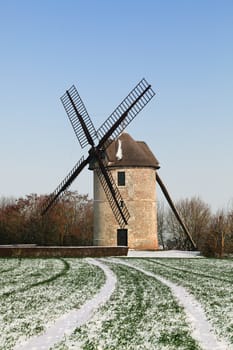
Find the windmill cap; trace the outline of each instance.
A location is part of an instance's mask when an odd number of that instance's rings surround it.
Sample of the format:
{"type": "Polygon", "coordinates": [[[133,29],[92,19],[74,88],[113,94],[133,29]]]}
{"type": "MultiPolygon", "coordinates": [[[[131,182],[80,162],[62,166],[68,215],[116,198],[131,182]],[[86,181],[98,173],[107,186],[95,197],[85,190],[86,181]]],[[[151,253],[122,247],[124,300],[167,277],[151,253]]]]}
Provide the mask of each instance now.
{"type": "Polygon", "coordinates": [[[117,139],[113,141],[107,149],[106,153],[108,158],[108,167],[150,167],[156,169],[160,168],[158,161],[146,143],[142,141],[135,141],[129,134],[124,132],[117,139]]]}

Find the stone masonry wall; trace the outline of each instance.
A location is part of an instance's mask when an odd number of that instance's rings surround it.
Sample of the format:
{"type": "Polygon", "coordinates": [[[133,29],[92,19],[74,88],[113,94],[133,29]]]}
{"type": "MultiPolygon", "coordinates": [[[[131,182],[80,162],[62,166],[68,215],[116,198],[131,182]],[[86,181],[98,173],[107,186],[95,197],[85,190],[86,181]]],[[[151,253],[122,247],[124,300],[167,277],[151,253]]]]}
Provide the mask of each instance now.
{"type": "MultiPolygon", "coordinates": [[[[149,168],[131,167],[133,168],[125,168],[111,169],[112,174],[115,181],[117,184],[117,171],[125,171],[126,177],[126,185],[118,187],[130,213],[130,217],[127,228],[128,230],[128,245],[131,249],[154,250],[158,249],[157,229],[156,190],[155,169],[149,168]]],[[[96,175],[94,177],[94,245],[106,245],[111,246],[117,244],[117,229],[120,228],[118,225],[107,200],[103,190],[96,175]]]]}

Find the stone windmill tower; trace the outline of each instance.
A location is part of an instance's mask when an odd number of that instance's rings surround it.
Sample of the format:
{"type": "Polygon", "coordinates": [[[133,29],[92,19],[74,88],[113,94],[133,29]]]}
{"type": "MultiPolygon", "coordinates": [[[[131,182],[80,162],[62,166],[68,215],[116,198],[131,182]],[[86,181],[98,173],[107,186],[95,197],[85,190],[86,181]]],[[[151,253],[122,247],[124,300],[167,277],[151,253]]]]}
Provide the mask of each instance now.
{"type": "Polygon", "coordinates": [[[94,245],[105,246],[127,245],[132,249],[153,250],[158,249],[157,226],[156,193],[156,170],[159,169],[159,163],[145,142],[136,141],[127,133],[123,132],[109,147],[107,151],[108,162],[107,166],[113,177],[124,200],[121,205],[126,205],[130,213],[128,224],[124,229],[120,227],[115,218],[110,207],[102,186],[95,171],[94,173],[94,245]]]}

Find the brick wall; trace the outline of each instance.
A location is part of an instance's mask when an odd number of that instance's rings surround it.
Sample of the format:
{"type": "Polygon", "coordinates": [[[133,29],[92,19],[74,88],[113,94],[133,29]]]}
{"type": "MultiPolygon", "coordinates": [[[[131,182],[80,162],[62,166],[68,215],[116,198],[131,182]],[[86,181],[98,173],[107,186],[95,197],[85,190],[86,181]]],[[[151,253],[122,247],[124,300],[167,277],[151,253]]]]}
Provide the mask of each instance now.
{"type": "Polygon", "coordinates": [[[82,247],[73,247],[75,246],[69,247],[44,247],[38,246],[30,247],[20,246],[0,246],[0,257],[19,257],[23,258],[28,257],[42,258],[55,257],[75,257],[79,258],[88,257],[97,257],[118,256],[126,256],[128,252],[128,247],[96,247],[92,246],[82,247]]]}

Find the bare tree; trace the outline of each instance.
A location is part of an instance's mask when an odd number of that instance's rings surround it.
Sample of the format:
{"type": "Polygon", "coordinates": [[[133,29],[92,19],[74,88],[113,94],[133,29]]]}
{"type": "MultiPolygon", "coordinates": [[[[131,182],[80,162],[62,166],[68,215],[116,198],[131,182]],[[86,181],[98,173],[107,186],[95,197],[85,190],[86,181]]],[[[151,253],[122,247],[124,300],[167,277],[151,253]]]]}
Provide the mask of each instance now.
{"type": "Polygon", "coordinates": [[[232,209],[229,210],[227,216],[227,225],[228,231],[226,237],[225,247],[225,251],[228,253],[233,253],[233,206],[232,204],[232,209]]]}
{"type": "Polygon", "coordinates": [[[226,210],[221,209],[217,211],[215,215],[213,215],[210,221],[208,234],[206,237],[203,247],[203,253],[208,256],[215,256],[220,258],[229,253],[233,254],[233,204],[230,209],[226,210]]]}
{"type": "MultiPolygon", "coordinates": [[[[211,216],[211,211],[209,205],[207,204],[198,197],[194,197],[190,199],[183,199],[177,202],[176,205],[177,209],[181,216],[185,224],[188,228],[194,241],[199,249],[201,248],[203,239],[208,231],[209,223],[211,216]]],[[[181,249],[189,249],[189,243],[186,236],[184,234],[182,229],[171,211],[169,211],[167,215],[167,227],[169,231],[173,233],[174,239],[175,247],[181,249]]]]}
{"type": "Polygon", "coordinates": [[[166,214],[164,206],[164,204],[162,201],[158,201],[157,204],[157,229],[158,235],[159,245],[162,245],[163,249],[166,249],[166,245],[164,237],[164,235],[166,228],[166,214]]]}

